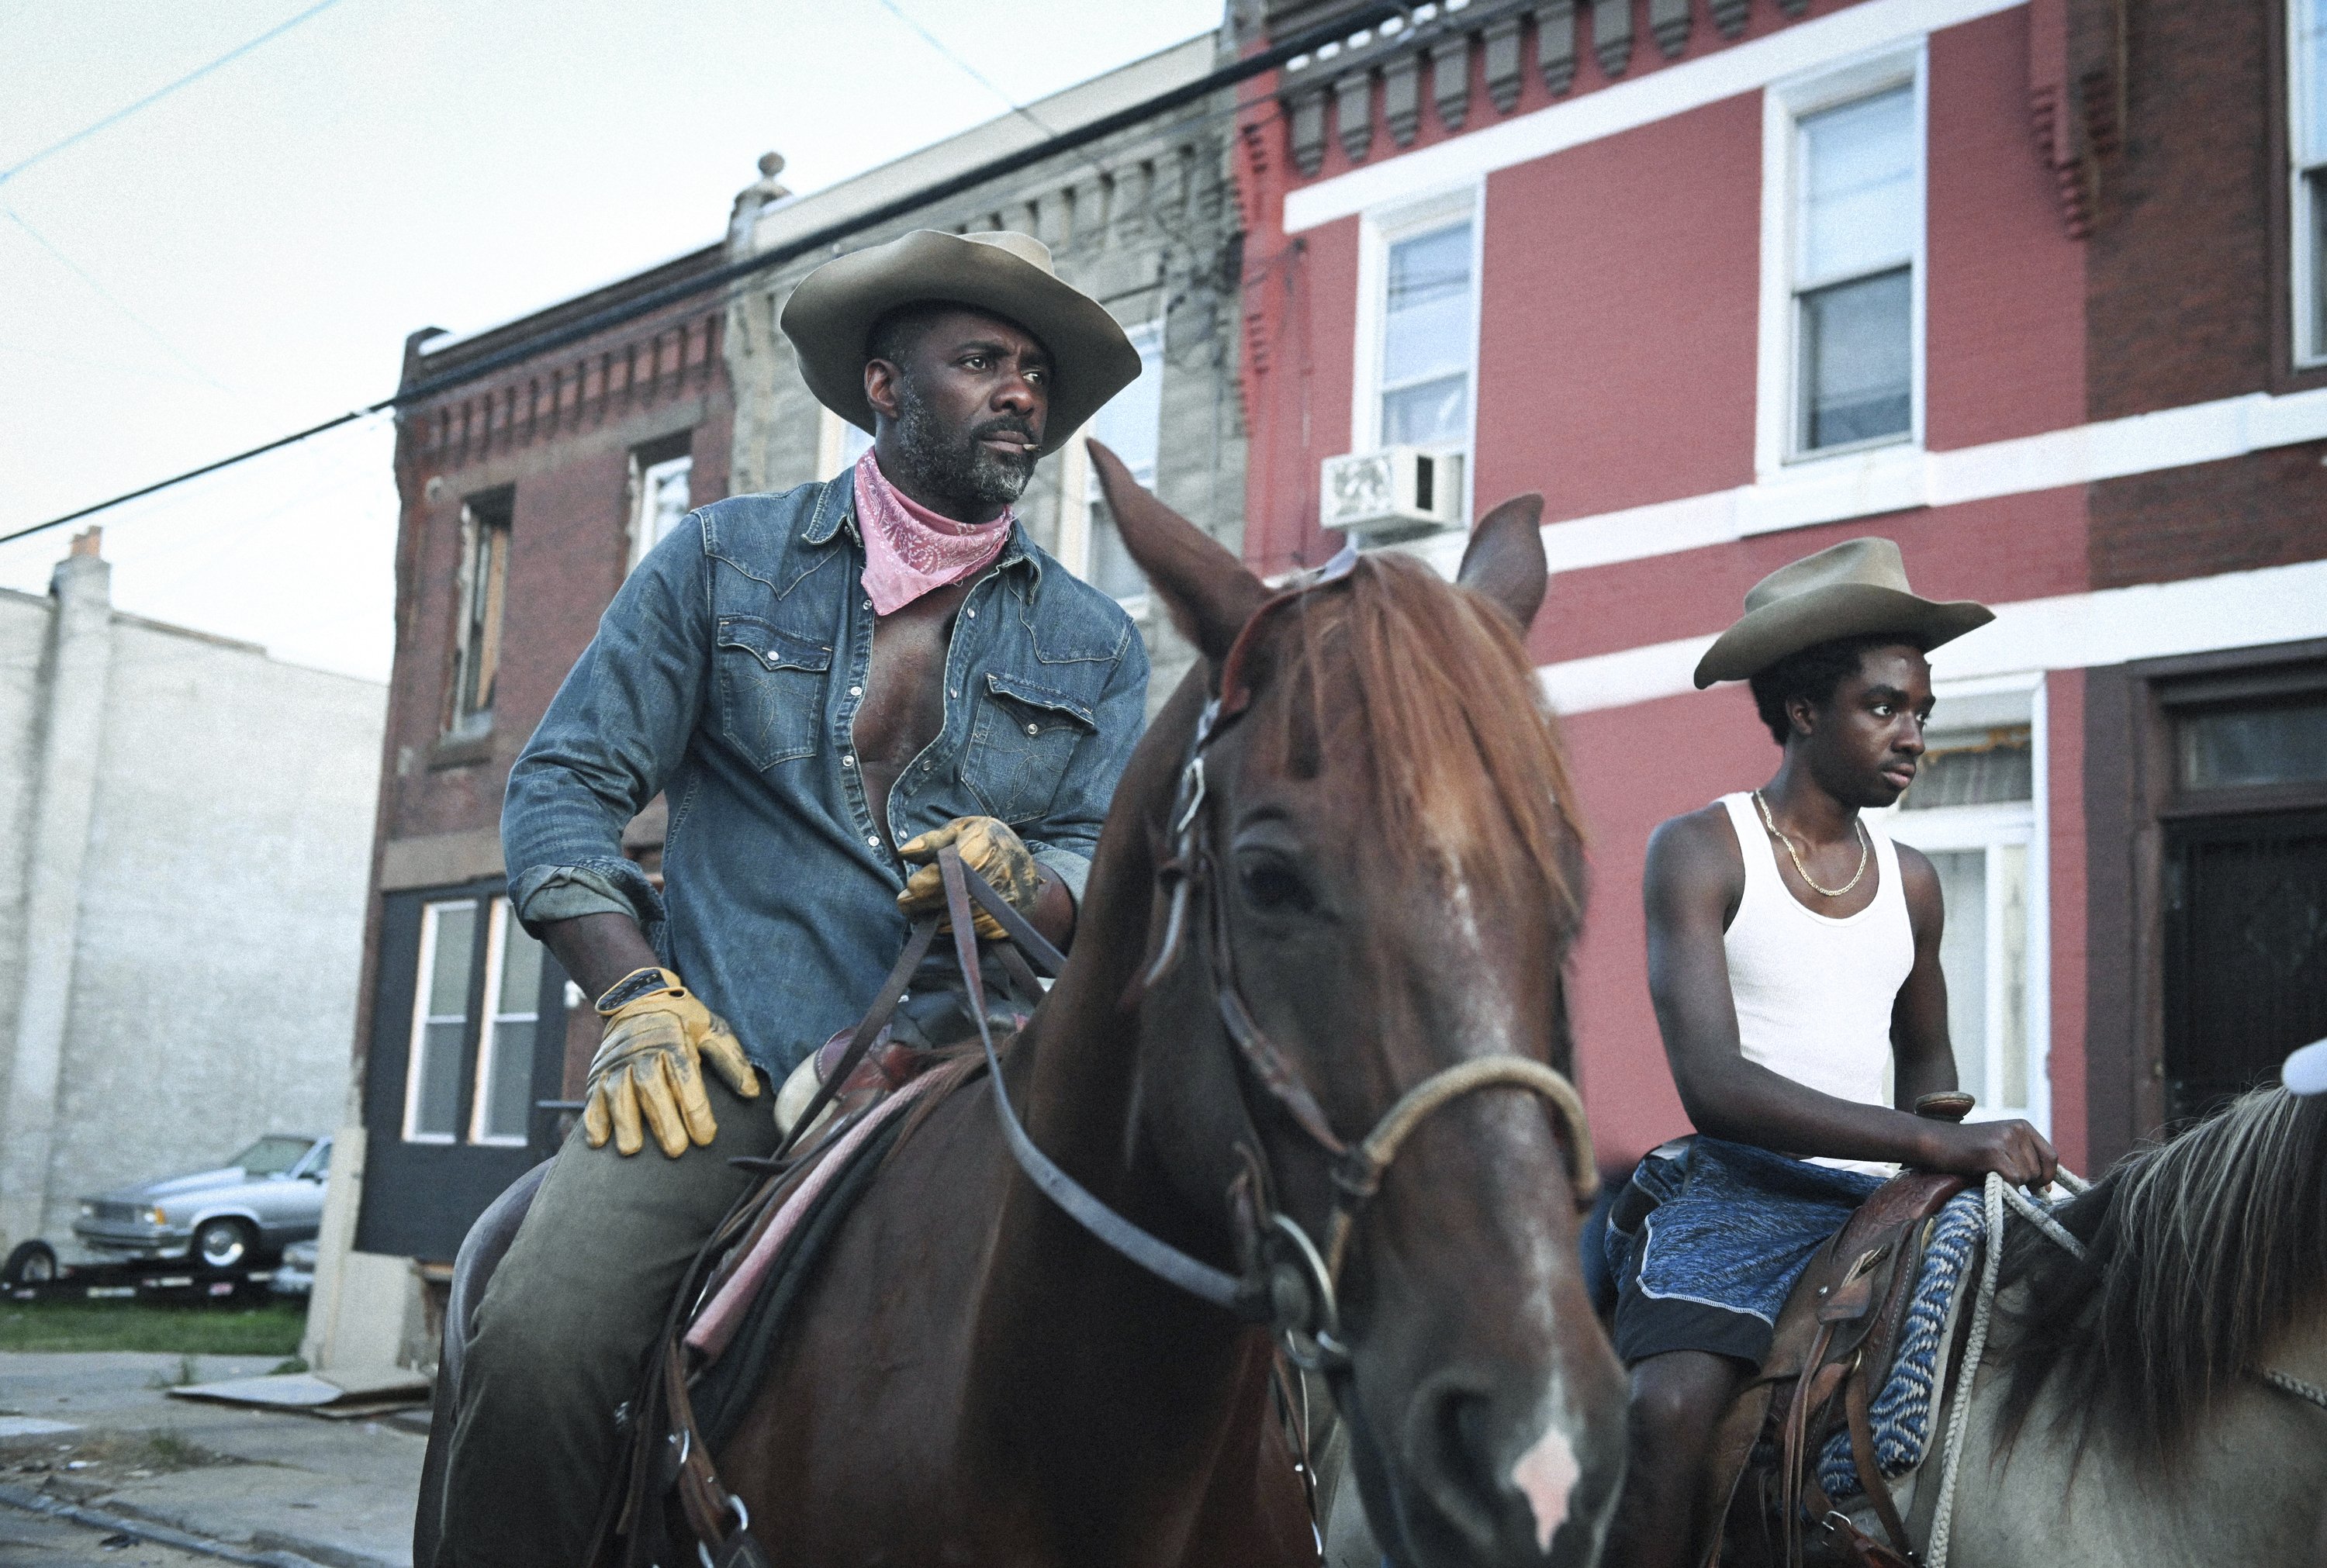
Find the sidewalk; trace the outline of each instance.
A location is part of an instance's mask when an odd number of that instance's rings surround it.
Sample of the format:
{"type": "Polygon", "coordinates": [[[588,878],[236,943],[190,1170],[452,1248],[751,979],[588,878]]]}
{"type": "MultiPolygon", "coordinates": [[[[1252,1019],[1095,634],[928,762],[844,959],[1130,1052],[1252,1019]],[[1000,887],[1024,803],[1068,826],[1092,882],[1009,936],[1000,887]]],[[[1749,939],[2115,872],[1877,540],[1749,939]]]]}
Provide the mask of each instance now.
{"type": "MultiPolygon", "coordinates": [[[[425,1445],[425,1412],[376,1420],[341,1421],[169,1398],[165,1385],[263,1374],[273,1370],[276,1358],[201,1357],[189,1368],[179,1356],[145,1353],[0,1352],[0,1492],[39,1492],[126,1520],[151,1522],[252,1554],[287,1553],[329,1568],[409,1568],[414,1506],[425,1445]]],[[[22,1512],[0,1506],[1,1517],[22,1512]]]]}

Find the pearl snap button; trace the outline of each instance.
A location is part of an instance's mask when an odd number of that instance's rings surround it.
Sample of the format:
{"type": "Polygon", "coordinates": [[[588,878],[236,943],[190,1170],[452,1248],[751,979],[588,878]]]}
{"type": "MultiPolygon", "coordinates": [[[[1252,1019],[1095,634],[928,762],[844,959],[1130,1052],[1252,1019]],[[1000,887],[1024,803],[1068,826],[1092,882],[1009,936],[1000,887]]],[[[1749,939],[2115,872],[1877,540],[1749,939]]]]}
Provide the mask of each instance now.
{"type": "Polygon", "coordinates": [[[854,696],[862,695],[862,688],[858,686],[851,686],[848,689],[848,695],[854,696]]]}
{"type": "Polygon", "coordinates": [[[1028,734],[1034,735],[1039,733],[1038,726],[1035,723],[1030,723],[1026,726],[1026,731],[1028,734]]]}
{"type": "Polygon", "coordinates": [[[868,835],[866,840],[868,846],[878,848],[881,842],[877,835],[868,835]]]}
{"type": "Polygon", "coordinates": [[[855,761],[853,754],[844,753],[841,761],[843,767],[853,767],[855,761]]]}

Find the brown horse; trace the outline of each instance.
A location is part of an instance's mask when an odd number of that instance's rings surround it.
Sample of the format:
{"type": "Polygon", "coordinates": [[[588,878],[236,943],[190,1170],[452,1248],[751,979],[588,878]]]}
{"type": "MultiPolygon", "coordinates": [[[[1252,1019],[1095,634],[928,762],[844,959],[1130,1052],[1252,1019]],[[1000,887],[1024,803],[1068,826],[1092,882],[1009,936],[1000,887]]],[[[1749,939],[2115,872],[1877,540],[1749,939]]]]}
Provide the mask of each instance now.
{"type": "MultiPolygon", "coordinates": [[[[1478,1055],[1568,1065],[1561,970],[1580,915],[1580,852],[1559,746],[1519,639],[1546,588],[1535,497],[1500,509],[1477,529],[1456,588],[1406,558],[1367,556],[1341,580],[1257,615],[1271,593],[1221,547],[1149,496],[1096,443],[1096,462],[1127,546],[1203,658],[1145,735],[1117,794],[1081,909],[1072,959],[1007,1055],[1005,1082],[1034,1143],[1104,1203],[1154,1237],[1233,1273],[1254,1250],[1234,1196],[1265,1187],[1276,1209],[1322,1238],[1337,1203],[1332,1164],[1230,1040],[1222,995],[1233,993],[1330,1126],[1352,1142],[1415,1084],[1478,1055]],[[1212,874],[1182,880],[1184,929],[1219,934],[1165,953],[1175,799],[1182,827],[1209,835],[1212,874]],[[1241,633],[1237,676],[1248,711],[1210,740],[1192,800],[1183,783],[1200,719],[1241,633]]],[[[755,1404],[718,1461],[775,1563],[1293,1564],[1318,1556],[1302,1477],[1272,1399],[1268,1334],[1126,1261],[1020,1175],[984,1083],[949,1097],[898,1146],[799,1299],[755,1404]]],[[[1341,1344],[1330,1372],[1369,1512],[1393,1557],[1413,1566],[1595,1562],[1621,1469],[1622,1381],[1577,1277],[1574,1148],[1541,1099],[1495,1085],[1446,1101],[1416,1125],[1352,1227],[1338,1283],[1341,1344]]]]}
{"type": "MultiPolygon", "coordinates": [[[[1597,1560],[1622,1466],[1622,1379],[1578,1280],[1575,1207],[1594,1179],[1569,1065],[1562,969],[1580,917],[1581,853],[1560,747],[1520,642],[1547,584],[1535,497],[1500,507],[1475,529],[1456,588],[1404,557],[1358,559],[1328,584],[1276,597],[1228,553],[1148,495],[1095,443],[1097,463],[1127,546],[1203,658],[1134,754],[1103,833],[1070,960],[1007,1054],[1001,1087],[973,1079],[911,1125],[796,1299],[754,1403],[716,1460],[773,1564],[1248,1565],[1314,1563],[1320,1549],[1284,1408],[1273,1400],[1272,1324],[1331,1386],[1374,1532],[1402,1565],[1588,1564],[1597,1560]],[[1202,1298],[1127,1260],[1122,1232],[1137,1237],[1202,1298]]],[[[513,1189],[463,1249],[443,1382],[458,1380],[458,1325],[524,1200],[513,1189]]]]}

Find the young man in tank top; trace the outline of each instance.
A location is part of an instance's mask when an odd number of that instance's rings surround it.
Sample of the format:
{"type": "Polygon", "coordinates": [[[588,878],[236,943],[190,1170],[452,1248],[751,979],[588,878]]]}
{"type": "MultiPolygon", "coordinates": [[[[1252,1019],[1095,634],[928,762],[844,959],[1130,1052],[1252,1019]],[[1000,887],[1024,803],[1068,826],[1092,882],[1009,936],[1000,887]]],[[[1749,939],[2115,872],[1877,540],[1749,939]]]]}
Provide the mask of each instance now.
{"type": "Polygon", "coordinates": [[[1644,877],[1650,991],[1675,1082],[1696,1133],[1646,1157],[1612,1210],[1607,1251],[1620,1286],[1613,1339],[1632,1378],[1629,1471],[1607,1561],[1631,1568],[1701,1563],[1720,1520],[1705,1474],[1710,1437],[1734,1395],[1768,1351],[1778,1311],[1811,1256],[1895,1164],[2035,1185],[2051,1181],[2055,1162],[2050,1143],[2025,1121],[1939,1122],[1894,1108],[1957,1085],[1940,964],[1941,891],[1931,863],[1860,815],[1894,803],[1914,779],[1932,700],[1926,651],[1993,618],[1979,604],[1934,602],[1910,593],[1896,544],[1864,538],[1834,546],[1774,573],[1746,595],[1746,614],[1704,656],[1695,684],[1745,679],[1783,758],[1769,783],[1664,823],[1650,838],[1644,877]]]}

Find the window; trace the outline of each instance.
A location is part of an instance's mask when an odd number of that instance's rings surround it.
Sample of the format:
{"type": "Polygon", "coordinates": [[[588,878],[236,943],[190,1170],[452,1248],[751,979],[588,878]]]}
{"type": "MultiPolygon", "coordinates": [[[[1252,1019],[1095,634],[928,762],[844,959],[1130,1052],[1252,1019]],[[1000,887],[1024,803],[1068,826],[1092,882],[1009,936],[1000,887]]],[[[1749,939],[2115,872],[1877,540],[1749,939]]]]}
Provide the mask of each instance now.
{"type": "MultiPolygon", "coordinates": [[[[657,457],[649,450],[633,454],[631,465],[631,563],[634,566],[691,511],[692,456],[683,450],[673,455],[657,457]]],[[[681,435],[677,442],[683,447],[688,438],[681,435]]]]}
{"type": "Polygon", "coordinates": [[[475,1143],[523,1145],[528,1140],[545,948],[515,919],[508,899],[471,897],[430,901],[423,906],[404,1125],[406,1141],[450,1143],[459,1139],[464,1087],[470,1091],[466,1140],[475,1143]],[[472,995],[486,1003],[475,1027],[474,1073],[468,1072],[472,995]]]}
{"type": "Polygon", "coordinates": [[[407,1142],[452,1143],[458,1125],[462,1068],[468,1019],[470,974],[477,929],[478,900],[464,899],[429,902],[423,907],[403,1134],[407,1142]]]}
{"type": "Polygon", "coordinates": [[[522,1145],[527,1141],[544,948],[513,917],[508,899],[494,899],[483,993],[493,1001],[481,1026],[471,1142],[522,1145]]]}
{"type": "MultiPolygon", "coordinates": [[[[1091,421],[1087,433],[1115,451],[1140,485],[1153,490],[1156,485],[1161,439],[1164,323],[1157,322],[1128,330],[1127,335],[1141,355],[1141,375],[1105,406],[1091,421]]],[[[1096,474],[1083,467],[1087,520],[1085,578],[1117,600],[1135,599],[1147,593],[1147,582],[1130,555],[1101,494],[1096,474]]]]}
{"type": "Polygon", "coordinates": [[[2327,698],[2313,693],[2286,700],[2254,702],[2189,712],[2177,723],[2177,762],[2181,786],[2189,790],[2327,783],[2327,698]]]}
{"type": "Polygon", "coordinates": [[[1794,124],[1796,213],[1792,281],[1795,378],[1794,451],[1818,453],[1907,436],[1912,430],[1914,394],[1914,266],[1923,220],[1915,94],[1910,83],[1801,117],[1794,124]]]}
{"type": "Polygon", "coordinates": [[[2306,364],[2327,360],[2327,0],[2289,0],[2291,79],[2289,84],[2289,142],[2293,200],[2295,359],[2306,364]]]}
{"type": "Polygon", "coordinates": [[[462,562],[457,583],[460,615],[456,631],[455,679],[446,729],[454,737],[479,735],[490,732],[500,656],[509,553],[512,494],[506,490],[470,499],[462,513],[462,562]]]}
{"type": "Polygon", "coordinates": [[[1940,959],[1949,991],[1949,1024],[1960,1087],[1977,1097],[1978,1118],[2020,1116],[2043,1128],[2049,1120],[2044,1005],[2042,861],[2037,833],[2034,693],[2025,687],[1941,695],[1926,733],[1926,751],[1913,784],[1883,824],[1896,840],[1922,851],[1938,873],[1945,911],[1940,959]]]}
{"type": "Polygon", "coordinates": [[[850,469],[873,444],[872,435],[827,409],[820,411],[818,434],[818,472],[824,479],[833,478],[850,469]]]}
{"type": "Polygon", "coordinates": [[[1375,444],[1440,447],[1467,443],[1471,425],[1472,374],[1474,354],[1474,220],[1467,210],[1460,219],[1416,232],[1384,234],[1375,444]]]}

